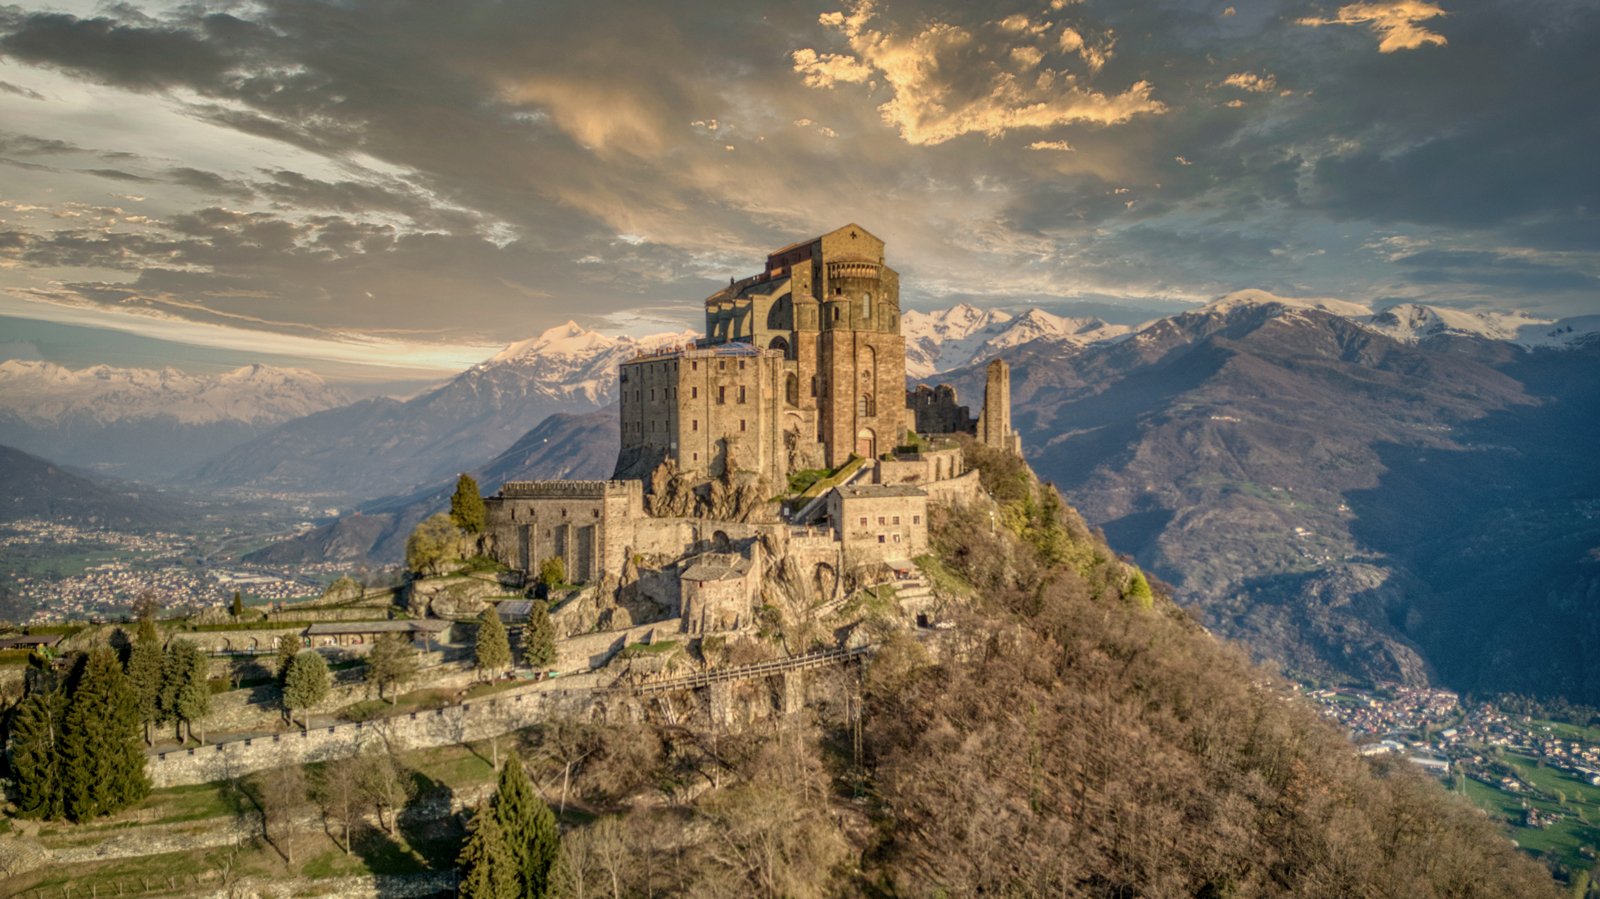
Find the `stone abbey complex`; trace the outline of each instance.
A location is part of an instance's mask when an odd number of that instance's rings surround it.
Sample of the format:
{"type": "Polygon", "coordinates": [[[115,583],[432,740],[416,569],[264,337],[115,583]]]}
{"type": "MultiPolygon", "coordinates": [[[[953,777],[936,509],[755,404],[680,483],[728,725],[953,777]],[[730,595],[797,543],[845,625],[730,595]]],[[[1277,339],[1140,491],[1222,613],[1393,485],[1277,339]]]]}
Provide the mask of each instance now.
{"type": "Polygon", "coordinates": [[[975,421],[950,387],[906,389],[898,274],[886,265],[884,242],[857,225],[848,226],[771,252],[761,273],[735,281],[705,300],[706,335],[689,345],[658,350],[623,363],[619,372],[621,449],[612,480],[508,482],[487,501],[487,551],[502,564],[529,573],[556,557],[571,581],[596,588],[595,602],[637,615],[676,615],[689,635],[746,629],[772,590],[809,605],[838,601],[849,573],[872,566],[906,575],[927,546],[928,506],[970,498],[979,487],[952,435],[966,432],[990,447],[1020,454],[1009,411],[1009,373],[1003,360],[990,362],[983,407],[975,421]]]}

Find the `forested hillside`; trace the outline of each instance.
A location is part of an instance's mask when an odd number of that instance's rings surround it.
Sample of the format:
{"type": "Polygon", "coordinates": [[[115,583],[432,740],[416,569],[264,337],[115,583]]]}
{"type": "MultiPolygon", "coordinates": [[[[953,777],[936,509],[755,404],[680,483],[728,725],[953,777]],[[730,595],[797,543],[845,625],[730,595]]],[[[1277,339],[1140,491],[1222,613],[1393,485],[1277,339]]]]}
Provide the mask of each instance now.
{"type": "MultiPolygon", "coordinates": [[[[847,675],[817,687],[806,724],[731,737],[676,728],[611,730],[591,737],[601,749],[578,765],[577,794],[599,818],[564,835],[570,877],[633,894],[807,896],[1553,896],[1552,881],[1477,811],[1402,765],[1373,766],[1273,677],[1206,633],[1122,562],[1020,464],[983,453],[984,479],[1000,501],[938,516],[936,557],[926,564],[946,590],[972,598],[944,648],[888,628],[859,688],[847,675]],[[652,782],[699,794],[689,805],[646,809],[630,805],[652,782]]],[[[559,738],[552,730],[534,735],[534,751],[556,751],[559,738]]]]}

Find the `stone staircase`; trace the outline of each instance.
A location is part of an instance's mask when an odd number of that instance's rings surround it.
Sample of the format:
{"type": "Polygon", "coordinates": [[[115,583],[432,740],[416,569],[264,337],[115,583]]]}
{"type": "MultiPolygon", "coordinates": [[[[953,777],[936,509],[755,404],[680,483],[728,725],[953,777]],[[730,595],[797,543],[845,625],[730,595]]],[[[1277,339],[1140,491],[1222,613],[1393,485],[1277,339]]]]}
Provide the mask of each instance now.
{"type": "Polygon", "coordinates": [[[903,603],[925,604],[931,602],[933,595],[932,587],[920,570],[914,570],[913,574],[908,578],[897,580],[893,582],[898,600],[903,603]]]}

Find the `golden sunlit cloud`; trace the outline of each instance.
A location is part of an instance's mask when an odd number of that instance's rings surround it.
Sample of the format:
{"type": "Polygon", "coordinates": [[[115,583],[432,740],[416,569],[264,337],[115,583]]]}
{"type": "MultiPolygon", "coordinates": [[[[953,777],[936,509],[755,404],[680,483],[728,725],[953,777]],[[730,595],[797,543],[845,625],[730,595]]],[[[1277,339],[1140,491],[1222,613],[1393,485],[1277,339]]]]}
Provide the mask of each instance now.
{"type": "Polygon", "coordinates": [[[1264,76],[1253,73],[1236,73],[1228,76],[1221,82],[1225,86],[1229,86],[1252,92],[1264,93],[1274,90],[1276,86],[1275,76],[1268,74],[1264,76]]]}
{"type": "Polygon", "coordinates": [[[1036,141],[1028,145],[1028,149],[1038,151],[1073,151],[1076,149],[1064,140],[1059,140],[1055,141],[1036,141]]]}
{"type": "MultiPolygon", "coordinates": [[[[963,27],[935,20],[910,33],[875,25],[876,9],[872,0],[859,0],[849,12],[838,11],[822,14],[820,23],[844,36],[852,53],[821,53],[809,47],[792,53],[793,68],[811,88],[828,89],[844,84],[885,85],[892,97],[877,108],[884,122],[896,128],[903,140],[912,145],[935,145],[972,132],[995,138],[1019,128],[1043,128],[1079,122],[1114,126],[1137,116],[1162,114],[1168,107],[1152,97],[1153,85],[1140,80],[1119,94],[1108,94],[1082,85],[1077,74],[1046,66],[1027,76],[1014,71],[1018,66],[1028,71],[1044,60],[1046,47],[1014,45],[1020,40],[1043,37],[1046,29],[1019,15],[983,26],[1007,39],[990,43],[963,27]]],[[[1052,49],[1079,54],[1092,75],[1104,64],[1114,42],[1109,33],[1091,42],[1075,29],[1067,29],[1052,49]]]]}
{"type": "Polygon", "coordinates": [[[1426,45],[1443,45],[1447,43],[1443,35],[1428,30],[1417,23],[1446,15],[1445,11],[1436,4],[1422,0],[1392,0],[1392,2],[1359,2],[1342,6],[1332,18],[1303,18],[1298,20],[1298,24],[1310,26],[1339,25],[1351,26],[1365,24],[1382,37],[1378,48],[1380,52],[1386,53],[1419,48],[1426,45]]]}

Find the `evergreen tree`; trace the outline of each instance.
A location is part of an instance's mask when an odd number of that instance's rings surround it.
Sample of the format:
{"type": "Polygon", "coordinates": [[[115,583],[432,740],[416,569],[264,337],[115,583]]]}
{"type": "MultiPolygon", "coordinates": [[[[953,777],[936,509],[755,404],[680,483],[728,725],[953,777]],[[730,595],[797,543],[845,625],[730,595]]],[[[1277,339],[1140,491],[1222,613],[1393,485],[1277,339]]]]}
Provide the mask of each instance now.
{"type": "Polygon", "coordinates": [[[450,510],[450,518],[456,527],[470,535],[481,534],[486,522],[486,508],[477,483],[470,475],[461,474],[458,479],[457,487],[451,499],[450,510]]]}
{"type": "Polygon", "coordinates": [[[275,674],[281,683],[286,677],[291,663],[302,647],[300,639],[292,634],[285,634],[278,637],[275,674]]]}
{"type": "Polygon", "coordinates": [[[458,895],[461,899],[515,899],[519,894],[518,870],[503,831],[488,803],[481,803],[469,825],[469,836],[457,863],[461,867],[458,895]]]}
{"type": "MultiPolygon", "coordinates": [[[[330,675],[325,661],[320,654],[306,649],[295,656],[288,669],[283,690],[283,703],[292,715],[297,710],[308,711],[326,698],[330,685],[330,675]]],[[[308,717],[302,716],[302,727],[308,727],[308,717]]]]}
{"type": "Polygon", "coordinates": [[[512,752],[501,771],[492,801],[494,813],[503,832],[517,870],[521,896],[542,899],[550,893],[553,870],[560,853],[559,831],[555,815],[544,801],[538,796],[517,755],[512,752]]]}
{"type": "Polygon", "coordinates": [[[493,673],[507,668],[511,663],[511,656],[508,637],[504,626],[500,620],[495,606],[491,604],[485,608],[479,619],[479,625],[475,639],[475,652],[476,666],[479,670],[493,673]]]}
{"type": "Polygon", "coordinates": [[[238,619],[244,613],[244,607],[241,592],[236,589],[233,594],[230,609],[231,614],[233,618],[238,619]]]}
{"type": "Polygon", "coordinates": [[[178,729],[177,737],[183,743],[194,734],[194,723],[210,712],[210,690],[207,681],[209,661],[192,641],[176,639],[171,642],[164,659],[160,700],[160,705],[164,718],[175,722],[178,729]]]}
{"type": "Polygon", "coordinates": [[[120,810],[149,794],[149,783],[144,770],[145,759],[139,745],[140,722],[138,700],[134,690],[109,647],[91,650],[77,675],[68,703],[62,733],[61,775],[64,811],[68,817],[79,822],[120,810]]]}
{"type": "Polygon", "coordinates": [[[161,705],[164,653],[153,617],[144,617],[139,620],[128,661],[126,672],[135,694],[147,745],[152,744],[152,727],[162,720],[161,705]]]}
{"type": "Polygon", "coordinates": [[[557,658],[555,628],[549,616],[547,607],[541,602],[535,601],[532,605],[529,621],[523,628],[523,661],[532,668],[544,669],[554,664],[557,658]]]}
{"type": "Polygon", "coordinates": [[[30,694],[17,705],[11,725],[11,767],[17,786],[19,812],[24,817],[59,818],[63,815],[61,773],[61,749],[66,702],[64,695],[59,689],[30,694]]]}
{"type": "Polygon", "coordinates": [[[399,686],[411,678],[417,670],[416,652],[408,640],[399,636],[382,636],[374,643],[366,661],[366,680],[377,687],[381,699],[387,687],[389,703],[395,704],[399,686]]]}

